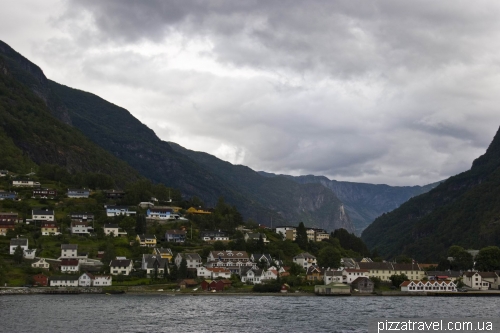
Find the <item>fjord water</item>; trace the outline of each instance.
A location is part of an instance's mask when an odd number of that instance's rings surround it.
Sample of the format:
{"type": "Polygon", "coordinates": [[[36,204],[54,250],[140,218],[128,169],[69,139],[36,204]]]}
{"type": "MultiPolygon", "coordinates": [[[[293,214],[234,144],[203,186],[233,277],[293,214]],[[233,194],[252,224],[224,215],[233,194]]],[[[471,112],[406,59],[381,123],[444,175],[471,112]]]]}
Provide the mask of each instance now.
{"type": "Polygon", "coordinates": [[[26,332],[49,333],[85,333],[98,332],[102,333],[157,332],[340,332],[367,332],[367,323],[370,318],[404,318],[408,319],[465,317],[474,318],[497,318],[499,314],[499,298],[493,297],[341,297],[287,296],[196,296],[128,295],[40,295],[6,296],[0,297],[0,332],[17,333],[26,332]]]}

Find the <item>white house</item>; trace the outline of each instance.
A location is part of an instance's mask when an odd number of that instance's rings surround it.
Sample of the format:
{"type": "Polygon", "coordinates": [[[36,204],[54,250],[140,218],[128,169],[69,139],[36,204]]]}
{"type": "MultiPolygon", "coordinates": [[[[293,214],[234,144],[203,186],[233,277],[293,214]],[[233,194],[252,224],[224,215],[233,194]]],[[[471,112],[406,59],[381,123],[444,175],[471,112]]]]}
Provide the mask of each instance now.
{"type": "Polygon", "coordinates": [[[334,270],[325,270],[324,272],[324,276],[323,281],[324,279],[324,284],[327,285],[331,283],[343,283],[343,273],[342,271],[334,270]]]}
{"type": "Polygon", "coordinates": [[[90,190],[86,189],[68,189],[67,194],[68,197],[71,198],[88,198],[90,194],[90,190]]]}
{"type": "Polygon", "coordinates": [[[187,263],[187,268],[197,268],[201,266],[202,266],[202,259],[200,255],[196,253],[178,253],[174,261],[177,267],[181,267],[180,266],[182,259],[185,259],[187,263]]]}
{"type": "Polygon", "coordinates": [[[152,276],[155,274],[155,270],[157,270],[158,277],[159,276],[163,276],[166,267],[167,271],[168,274],[168,268],[169,260],[165,258],[161,258],[161,256],[152,254],[143,254],[141,266],[142,269],[147,271],[146,272],[147,276],[152,276]]]}
{"type": "Polygon", "coordinates": [[[23,256],[25,259],[29,259],[31,260],[35,259],[36,251],[36,249],[28,249],[23,251],[23,256]]]}
{"type": "Polygon", "coordinates": [[[211,274],[210,278],[213,279],[223,278],[224,279],[229,279],[231,276],[231,271],[225,268],[219,268],[215,267],[213,268],[207,268],[211,273],[211,274]]]}
{"type": "Polygon", "coordinates": [[[196,268],[197,272],[197,277],[200,278],[211,278],[212,271],[207,268],[203,266],[200,266],[196,268]]]}
{"type": "Polygon", "coordinates": [[[290,226],[281,226],[275,228],[275,232],[280,235],[281,235],[283,239],[286,239],[288,234],[290,235],[289,239],[293,240],[295,239],[296,231],[296,227],[290,226]]]}
{"type": "Polygon", "coordinates": [[[32,210],[32,218],[34,221],[47,222],[52,222],[55,220],[54,217],[54,211],[52,210],[32,210]]]}
{"type": "Polygon", "coordinates": [[[368,277],[369,270],[357,269],[345,269],[342,271],[343,281],[341,282],[345,283],[350,284],[359,277],[368,277]]]}
{"type": "Polygon", "coordinates": [[[129,210],[129,208],[125,206],[105,206],[106,210],[106,213],[108,217],[118,216],[123,215],[128,216],[135,215],[137,211],[133,211],[129,210]]]}
{"type": "Polygon", "coordinates": [[[78,259],[62,259],[61,261],[60,268],[61,272],[70,273],[74,273],[79,272],[80,268],[80,263],[78,259]]]}
{"type": "Polygon", "coordinates": [[[244,274],[242,274],[241,279],[242,282],[245,283],[249,282],[253,284],[261,284],[263,279],[264,279],[263,275],[264,271],[261,269],[257,269],[251,268],[244,274]]]}
{"type": "Polygon", "coordinates": [[[247,252],[243,251],[234,251],[228,250],[226,251],[211,251],[208,256],[207,259],[207,263],[219,261],[223,262],[236,261],[240,261],[245,262],[250,261],[250,259],[247,252]]]}
{"type": "Polygon", "coordinates": [[[92,226],[90,226],[89,227],[88,222],[80,222],[74,221],[72,222],[71,223],[71,234],[81,235],[90,234],[93,230],[92,226]]]}
{"type": "Polygon", "coordinates": [[[293,257],[293,262],[304,268],[307,272],[307,270],[311,265],[316,265],[317,263],[317,258],[312,255],[306,252],[305,252],[293,257]]]}
{"type": "Polygon", "coordinates": [[[401,291],[410,292],[422,292],[426,291],[443,292],[457,292],[456,285],[453,281],[447,280],[435,280],[431,281],[411,280],[407,280],[400,285],[401,291]]]}
{"type": "Polygon", "coordinates": [[[113,235],[113,237],[124,236],[128,235],[126,234],[128,233],[124,231],[116,224],[104,224],[104,234],[107,236],[113,235]]]}
{"type": "Polygon", "coordinates": [[[61,258],[74,258],[78,257],[78,251],[77,253],[78,247],[78,245],[76,244],[62,244],[61,247],[61,258]]]}
{"type": "Polygon", "coordinates": [[[15,187],[39,187],[41,184],[32,180],[14,180],[12,185],[15,187]]]}
{"type": "Polygon", "coordinates": [[[39,260],[31,264],[32,267],[34,268],[49,269],[50,265],[48,262],[46,262],[45,258],[40,258],[39,260]]]}
{"type": "Polygon", "coordinates": [[[88,287],[92,286],[92,281],[94,277],[92,274],[88,273],[84,273],[79,277],[78,282],[78,284],[79,286],[88,287]]]}
{"type": "Polygon", "coordinates": [[[465,272],[462,279],[463,283],[467,286],[473,289],[479,290],[498,289],[498,275],[494,272],[465,272]]]}
{"type": "Polygon", "coordinates": [[[79,280],[79,276],[77,275],[67,275],[65,276],[53,276],[49,277],[49,286],[62,287],[78,287],[79,280]]]}
{"type": "Polygon", "coordinates": [[[132,260],[128,259],[115,259],[110,262],[110,273],[113,275],[120,275],[120,274],[128,276],[133,269],[133,264],[132,260]]]}
{"type": "Polygon", "coordinates": [[[93,285],[94,286],[111,286],[112,284],[112,276],[108,275],[100,275],[98,276],[94,276],[93,285]]]}
{"type": "Polygon", "coordinates": [[[269,241],[267,238],[266,234],[262,233],[245,233],[244,237],[245,241],[253,240],[258,241],[259,241],[262,236],[263,243],[269,243],[269,241]]]}
{"type": "Polygon", "coordinates": [[[28,250],[28,239],[22,238],[12,238],[10,242],[10,249],[9,253],[12,255],[14,254],[16,249],[18,246],[24,251],[28,250]]]}

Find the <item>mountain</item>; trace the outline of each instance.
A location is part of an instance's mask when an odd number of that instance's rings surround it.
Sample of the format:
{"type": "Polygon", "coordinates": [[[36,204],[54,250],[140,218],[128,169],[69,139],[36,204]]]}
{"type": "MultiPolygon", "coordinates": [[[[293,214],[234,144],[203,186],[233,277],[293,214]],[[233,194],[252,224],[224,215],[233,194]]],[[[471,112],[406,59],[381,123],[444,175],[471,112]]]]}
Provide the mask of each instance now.
{"type": "MultiPolygon", "coordinates": [[[[108,175],[118,184],[123,184],[128,181],[141,178],[139,173],[89,140],[78,130],[56,119],[49,108],[47,100],[41,99],[39,93],[30,87],[43,78],[43,73],[37,66],[24,62],[23,57],[18,61],[13,60],[12,56],[21,56],[15,53],[5,53],[5,44],[0,44],[0,157],[0,168],[23,173],[29,172],[31,168],[44,163],[49,164],[56,164],[62,166],[71,173],[88,172],[108,175]]],[[[61,111],[61,107],[55,109],[61,111]]]]}
{"type": "MultiPolygon", "coordinates": [[[[408,200],[413,197],[427,192],[438,185],[440,183],[435,183],[424,186],[392,186],[381,184],[380,185],[363,183],[350,182],[331,180],[323,176],[305,175],[307,176],[286,176],[301,184],[318,183],[331,190],[340,200],[344,205],[345,210],[351,219],[358,235],[379,216],[395,209],[408,200]]],[[[272,176],[270,174],[261,172],[262,175],[272,176]]]]}
{"type": "Polygon", "coordinates": [[[445,255],[448,248],[452,245],[459,245],[465,248],[479,249],[491,245],[500,246],[500,129],[484,154],[473,162],[471,169],[448,179],[429,192],[413,198],[403,204],[397,209],[378,218],[368,227],[363,231],[362,238],[370,249],[377,249],[379,254],[387,258],[391,258],[400,254],[405,254],[422,261],[434,261],[445,255]]]}
{"type": "MultiPolygon", "coordinates": [[[[193,152],[176,145],[174,150],[170,144],[159,139],[154,132],[131,115],[128,111],[93,94],[68,87],[47,79],[40,68],[16,52],[5,43],[0,42],[0,54],[8,62],[10,72],[15,79],[39,98],[39,102],[68,128],[77,129],[93,142],[109,153],[125,162],[143,176],[152,180],[180,190],[187,197],[197,196],[210,206],[214,206],[220,196],[224,197],[227,203],[235,205],[245,218],[252,218],[258,222],[269,225],[272,220],[275,225],[284,223],[297,224],[301,220],[307,225],[333,230],[341,227],[354,232],[349,216],[343,211],[341,203],[333,193],[319,184],[299,184],[289,179],[274,180],[262,176],[248,168],[227,163],[207,154],[193,152]]],[[[35,159],[36,164],[42,160],[35,159]]]]}

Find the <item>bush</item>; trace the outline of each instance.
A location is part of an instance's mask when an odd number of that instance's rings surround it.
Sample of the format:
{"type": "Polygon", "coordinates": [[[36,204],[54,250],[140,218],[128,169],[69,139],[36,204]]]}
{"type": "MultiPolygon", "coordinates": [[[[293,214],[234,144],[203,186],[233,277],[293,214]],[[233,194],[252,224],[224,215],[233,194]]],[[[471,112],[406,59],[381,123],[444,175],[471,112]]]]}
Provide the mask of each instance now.
{"type": "Polygon", "coordinates": [[[277,283],[271,283],[267,284],[255,284],[252,290],[255,292],[280,292],[281,288],[281,285],[277,283]]]}

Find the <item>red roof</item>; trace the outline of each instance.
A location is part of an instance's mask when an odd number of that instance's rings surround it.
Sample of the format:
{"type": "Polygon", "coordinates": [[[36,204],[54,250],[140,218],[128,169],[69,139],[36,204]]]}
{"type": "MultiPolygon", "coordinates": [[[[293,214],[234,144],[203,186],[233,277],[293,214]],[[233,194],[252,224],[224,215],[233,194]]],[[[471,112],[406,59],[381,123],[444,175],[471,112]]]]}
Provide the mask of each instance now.
{"type": "Polygon", "coordinates": [[[61,262],[61,266],[78,266],[79,262],[78,259],[62,259],[61,262]]]}

